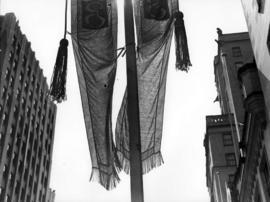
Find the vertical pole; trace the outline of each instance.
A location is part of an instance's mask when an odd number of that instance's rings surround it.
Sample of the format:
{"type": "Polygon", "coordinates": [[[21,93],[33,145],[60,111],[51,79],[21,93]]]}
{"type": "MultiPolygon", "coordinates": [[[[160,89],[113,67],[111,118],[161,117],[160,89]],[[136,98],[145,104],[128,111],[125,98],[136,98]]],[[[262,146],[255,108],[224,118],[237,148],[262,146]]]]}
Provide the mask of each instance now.
{"type": "Polygon", "coordinates": [[[223,195],[221,186],[220,177],[219,173],[220,175],[219,170],[217,173],[219,186],[220,196],[221,202],[223,202],[223,195]]]}
{"type": "Polygon", "coordinates": [[[0,16],[2,13],[2,7],[1,9],[2,4],[2,0],[0,0],[0,16]]]}
{"type": "Polygon", "coordinates": [[[133,11],[132,0],[124,0],[124,8],[125,28],[126,50],[127,76],[127,99],[128,107],[127,111],[128,115],[129,131],[129,137],[130,159],[130,173],[131,195],[131,202],[143,202],[143,184],[142,173],[141,150],[140,128],[139,115],[138,92],[137,74],[136,57],[135,47],[134,26],[133,11]]]}

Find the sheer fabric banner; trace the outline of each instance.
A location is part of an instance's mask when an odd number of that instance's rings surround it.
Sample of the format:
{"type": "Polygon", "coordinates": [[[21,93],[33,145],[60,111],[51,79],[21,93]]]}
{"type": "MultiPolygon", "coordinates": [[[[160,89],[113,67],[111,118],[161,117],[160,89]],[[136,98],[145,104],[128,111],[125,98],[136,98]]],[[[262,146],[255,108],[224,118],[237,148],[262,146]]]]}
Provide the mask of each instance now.
{"type": "Polygon", "coordinates": [[[111,119],[112,103],[112,98],[116,69],[117,30],[117,10],[115,0],[71,0],[71,15],[72,39],[81,97],[87,134],[87,135],[92,164],[92,169],[91,180],[96,180],[107,189],[113,188],[119,180],[117,172],[120,168],[117,162],[117,157],[113,140],[111,119]]]}
{"type": "MultiPolygon", "coordinates": [[[[146,173],[153,168],[162,164],[163,162],[162,156],[160,151],[161,145],[163,121],[163,115],[165,96],[166,79],[168,62],[174,25],[174,14],[178,8],[177,0],[138,0],[134,2],[134,8],[138,47],[137,48],[137,69],[138,85],[139,105],[140,115],[141,149],[142,155],[143,173],[146,173]]],[[[128,173],[130,168],[129,159],[129,136],[127,110],[127,94],[125,94],[117,120],[116,131],[116,145],[119,158],[124,170],[128,173]]]]}

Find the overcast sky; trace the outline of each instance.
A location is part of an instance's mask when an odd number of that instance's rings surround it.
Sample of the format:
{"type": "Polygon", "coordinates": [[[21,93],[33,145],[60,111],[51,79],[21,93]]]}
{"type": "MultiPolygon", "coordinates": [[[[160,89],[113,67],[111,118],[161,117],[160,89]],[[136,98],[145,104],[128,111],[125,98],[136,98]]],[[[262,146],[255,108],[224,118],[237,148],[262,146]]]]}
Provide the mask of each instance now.
{"type": "MultiPolygon", "coordinates": [[[[203,145],[203,140],[205,132],[205,115],[219,114],[219,104],[213,102],[217,95],[214,81],[213,58],[217,53],[217,43],[213,40],[217,39],[216,28],[220,27],[224,33],[242,32],[247,30],[240,1],[241,0],[179,0],[180,8],[184,13],[191,60],[193,66],[188,74],[175,70],[174,45],[172,43],[171,58],[169,64],[168,73],[163,132],[162,151],[165,164],[144,176],[144,188],[145,202],[210,202],[206,185],[205,172],[205,153],[203,145]]],[[[96,182],[89,182],[91,170],[91,164],[83,117],[77,77],[72,49],[71,41],[70,39],[68,65],[67,92],[67,101],[58,105],[52,168],[50,186],[56,190],[56,202],[130,202],[130,192],[129,177],[124,173],[120,174],[121,181],[117,188],[111,191],[107,191],[96,182]]],[[[63,36],[64,18],[64,0],[1,0],[1,13],[14,12],[19,20],[19,24],[23,32],[30,41],[46,77],[50,80],[57,52],[59,41],[63,36]]],[[[115,93],[113,107],[113,125],[119,109],[125,84],[125,58],[121,58],[118,63],[118,70],[115,85],[115,93]]],[[[124,45],[123,22],[123,9],[122,4],[124,0],[118,0],[119,24],[119,47],[124,45]]]]}

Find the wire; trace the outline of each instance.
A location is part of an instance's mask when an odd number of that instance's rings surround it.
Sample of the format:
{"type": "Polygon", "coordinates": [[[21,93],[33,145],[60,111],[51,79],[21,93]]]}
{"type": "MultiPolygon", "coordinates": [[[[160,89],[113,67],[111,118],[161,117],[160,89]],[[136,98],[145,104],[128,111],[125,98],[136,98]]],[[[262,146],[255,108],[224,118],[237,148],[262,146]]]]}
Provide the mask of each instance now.
{"type": "Polygon", "coordinates": [[[66,39],[67,27],[67,8],[68,0],[66,0],[65,3],[65,21],[64,34],[64,39],[66,39]]]}

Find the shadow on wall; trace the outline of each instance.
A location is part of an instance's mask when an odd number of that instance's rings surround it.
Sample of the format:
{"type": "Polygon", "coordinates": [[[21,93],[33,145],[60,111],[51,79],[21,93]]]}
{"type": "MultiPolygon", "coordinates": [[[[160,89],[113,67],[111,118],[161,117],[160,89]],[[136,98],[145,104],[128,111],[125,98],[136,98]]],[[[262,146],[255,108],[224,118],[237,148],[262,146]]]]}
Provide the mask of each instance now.
{"type": "Polygon", "coordinates": [[[258,68],[258,72],[260,79],[261,83],[261,87],[264,94],[265,103],[266,107],[266,119],[268,124],[270,120],[269,121],[270,113],[270,81],[258,68]]]}

